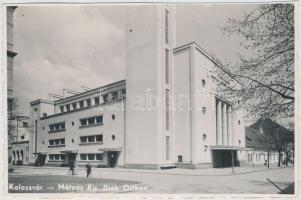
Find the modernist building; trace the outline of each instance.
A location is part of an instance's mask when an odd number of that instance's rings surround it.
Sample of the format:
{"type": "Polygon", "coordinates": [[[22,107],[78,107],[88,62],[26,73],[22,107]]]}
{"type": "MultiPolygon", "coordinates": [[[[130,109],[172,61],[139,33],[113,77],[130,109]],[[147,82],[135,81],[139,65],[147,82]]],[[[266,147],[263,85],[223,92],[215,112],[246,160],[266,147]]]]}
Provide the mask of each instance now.
{"type": "Polygon", "coordinates": [[[88,162],[97,166],[155,169],[175,167],[195,168],[210,167],[223,167],[244,164],[244,156],[243,149],[245,145],[244,123],[242,111],[238,110],[236,102],[230,102],[217,92],[217,83],[227,84],[222,77],[218,77],[215,72],[221,68],[210,55],[194,42],[175,48],[175,9],[169,6],[161,5],[129,6],[127,13],[127,45],[126,79],[121,81],[54,101],[38,100],[31,102],[31,123],[34,128],[30,140],[30,150],[34,156],[30,159],[32,163],[59,165],[67,164],[76,160],[79,165],[88,162]]]}

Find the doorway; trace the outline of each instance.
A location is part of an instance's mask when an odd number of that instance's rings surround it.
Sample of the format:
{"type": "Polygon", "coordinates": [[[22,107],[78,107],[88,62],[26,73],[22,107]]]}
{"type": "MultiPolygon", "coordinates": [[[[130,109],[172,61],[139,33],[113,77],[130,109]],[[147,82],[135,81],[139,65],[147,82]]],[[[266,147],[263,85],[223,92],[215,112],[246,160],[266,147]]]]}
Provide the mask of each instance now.
{"type": "Polygon", "coordinates": [[[118,156],[118,152],[114,151],[109,151],[108,154],[108,167],[112,168],[116,167],[118,156]]]}
{"type": "Polygon", "coordinates": [[[233,153],[234,165],[235,166],[239,166],[237,159],[237,151],[235,150],[213,150],[213,167],[216,168],[232,167],[232,155],[233,153]]]}

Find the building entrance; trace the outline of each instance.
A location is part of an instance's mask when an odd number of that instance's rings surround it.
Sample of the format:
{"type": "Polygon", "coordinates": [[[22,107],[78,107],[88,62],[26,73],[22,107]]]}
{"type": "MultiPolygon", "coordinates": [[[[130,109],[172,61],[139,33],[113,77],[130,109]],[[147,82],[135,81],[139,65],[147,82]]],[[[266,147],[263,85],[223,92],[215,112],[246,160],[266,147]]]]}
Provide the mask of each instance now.
{"type": "Polygon", "coordinates": [[[46,154],[39,153],[38,152],[37,157],[35,161],[35,166],[44,166],[46,159],[46,154]]]}
{"type": "Polygon", "coordinates": [[[116,167],[118,156],[118,152],[116,151],[109,151],[108,154],[108,167],[109,167],[113,168],[116,167]]]}
{"type": "Polygon", "coordinates": [[[239,166],[237,159],[237,151],[235,150],[213,150],[213,167],[215,168],[232,167],[232,165],[237,166],[239,166]]]}

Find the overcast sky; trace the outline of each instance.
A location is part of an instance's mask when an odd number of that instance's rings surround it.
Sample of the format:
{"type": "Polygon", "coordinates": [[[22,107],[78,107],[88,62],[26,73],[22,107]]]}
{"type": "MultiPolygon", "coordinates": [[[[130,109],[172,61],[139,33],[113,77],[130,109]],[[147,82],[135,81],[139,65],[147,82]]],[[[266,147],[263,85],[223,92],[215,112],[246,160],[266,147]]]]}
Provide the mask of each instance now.
{"type": "MultiPolygon", "coordinates": [[[[62,89],[67,88],[80,91],[81,86],[93,88],[125,78],[125,6],[108,5],[96,6],[77,6],[32,6],[18,7],[15,13],[15,46],[18,54],[15,58],[15,69],[14,74],[15,94],[18,100],[19,108],[24,114],[29,115],[29,102],[38,99],[48,99],[48,93],[62,94],[62,89]]],[[[216,56],[233,61],[237,60],[237,52],[243,51],[239,44],[240,39],[236,37],[228,37],[223,35],[219,28],[224,25],[229,17],[239,17],[244,12],[254,9],[255,5],[237,5],[232,4],[226,5],[217,5],[202,4],[198,5],[183,5],[177,6],[176,16],[177,34],[176,32],[177,46],[194,41],[206,50],[213,52],[216,56]]]]}

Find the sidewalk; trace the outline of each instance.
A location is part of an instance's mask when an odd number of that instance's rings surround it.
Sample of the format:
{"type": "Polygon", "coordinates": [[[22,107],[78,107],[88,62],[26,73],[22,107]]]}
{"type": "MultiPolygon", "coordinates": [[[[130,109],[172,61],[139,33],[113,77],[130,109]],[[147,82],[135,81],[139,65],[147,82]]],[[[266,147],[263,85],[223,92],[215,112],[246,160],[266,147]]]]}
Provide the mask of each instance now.
{"type": "MultiPolygon", "coordinates": [[[[234,173],[232,172],[232,168],[218,168],[196,169],[183,169],[179,168],[159,170],[132,169],[122,168],[92,168],[93,176],[102,172],[120,173],[147,174],[166,174],[170,175],[191,176],[230,176],[249,173],[253,173],[262,171],[275,170],[280,170],[278,169],[293,167],[291,166],[285,167],[287,166],[278,167],[274,165],[269,168],[265,166],[254,166],[234,167],[234,173]]],[[[50,174],[59,175],[68,175],[69,169],[68,167],[50,167],[42,166],[44,167],[22,166],[15,166],[15,171],[11,174],[21,173],[23,172],[28,174],[43,174],[52,175],[50,174]]],[[[76,168],[76,173],[80,176],[84,176],[86,172],[85,168],[76,168]]]]}

